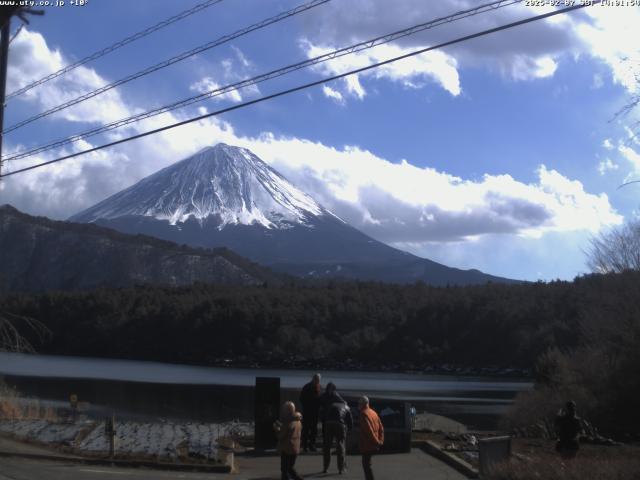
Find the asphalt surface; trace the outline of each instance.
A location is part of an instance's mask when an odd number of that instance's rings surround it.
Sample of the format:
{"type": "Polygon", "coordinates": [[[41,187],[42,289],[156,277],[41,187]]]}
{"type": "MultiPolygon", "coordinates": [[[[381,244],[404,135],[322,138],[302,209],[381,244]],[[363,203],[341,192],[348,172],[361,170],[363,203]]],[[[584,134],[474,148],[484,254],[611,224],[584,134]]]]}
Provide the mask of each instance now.
{"type": "Polygon", "coordinates": [[[16,458],[1,458],[0,463],[0,480],[101,480],[128,479],[143,480],[162,479],[208,480],[238,478],[239,477],[222,474],[190,473],[141,469],[126,469],[59,462],[34,461],[16,458]]]}
{"type": "MultiPolygon", "coordinates": [[[[142,469],[130,469],[101,466],[93,466],[56,461],[36,461],[17,458],[0,458],[0,480],[102,480],[111,479],[157,480],[170,479],[201,480],[231,479],[236,480],[279,480],[279,457],[274,456],[266,457],[239,457],[237,460],[240,472],[236,474],[191,473],[142,469]]],[[[374,471],[377,480],[395,480],[405,478],[428,478],[432,480],[462,480],[466,478],[442,462],[419,450],[414,450],[408,454],[381,455],[373,458],[374,471]]],[[[348,471],[343,475],[338,475],[334,456],[328,474],[321,474],[322,459],[319,454],[300,456],[296,465],[299,473],[306,478],[334,478],[342,480],[362,479],[363,475],[359,456],[347,456],[348,471]]]]}

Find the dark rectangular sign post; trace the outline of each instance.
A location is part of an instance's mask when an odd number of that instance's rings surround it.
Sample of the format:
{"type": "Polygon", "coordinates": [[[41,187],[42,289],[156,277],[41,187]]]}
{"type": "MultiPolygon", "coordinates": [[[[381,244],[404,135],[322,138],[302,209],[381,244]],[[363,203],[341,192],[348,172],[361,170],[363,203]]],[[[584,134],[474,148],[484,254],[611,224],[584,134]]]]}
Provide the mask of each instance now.
{"type": "Polygon", "coordinates": [[[273,423],[279,418],[280,400],[280,378],[268,377],[256,377],[255,390],[255,446],[256,450],[265,450],[277,448],[277,438],[273,428],[273,423]]]}

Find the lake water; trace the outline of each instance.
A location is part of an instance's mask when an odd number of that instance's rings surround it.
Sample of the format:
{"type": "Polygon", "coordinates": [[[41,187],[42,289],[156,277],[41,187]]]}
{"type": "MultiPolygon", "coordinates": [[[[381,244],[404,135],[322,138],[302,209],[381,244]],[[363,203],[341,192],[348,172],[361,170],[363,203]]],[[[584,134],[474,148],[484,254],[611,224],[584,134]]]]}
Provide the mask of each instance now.
{"type": "MultiPolygon", "coordinates": [[[[8,384],[16,387],[23,393],[49,402],[54,405],[66,405],[70,394],[75,392],[81,401],[90,403],[94,412],[115,411],[118,415],[128,417],[187,418],[200,421],[219,421],[234,418],[251,419],[253,408],[253,387],[256,377],[280,377],[284,398],[296,399],[298,390],[310,379],[313,372],[302,370],[250,369],[204,367],[151,362],[58,356],[0,353],[0,373],[8,384]]],[[[493,428],[517,393],[531,388],[532,384],[527,381],[455,376],[345,371],[322,371],[323,383],[334,382],[341,393],[350,396],[365,394],[373,398],[407,400],[419,409],[448,416],[478,428],[493,428]]]]}

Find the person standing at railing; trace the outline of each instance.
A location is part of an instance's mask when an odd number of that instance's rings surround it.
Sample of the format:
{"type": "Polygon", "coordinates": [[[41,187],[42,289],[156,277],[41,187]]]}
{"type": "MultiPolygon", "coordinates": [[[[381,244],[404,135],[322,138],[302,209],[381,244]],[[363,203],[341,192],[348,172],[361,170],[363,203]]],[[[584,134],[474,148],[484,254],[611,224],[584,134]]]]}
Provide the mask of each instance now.
{"type": "Polygon", "coordinates": [[[303,387],[299,398],[302,409],[302,448],[305,453],[308,450],[315,452],[316,448],[317,428],[319,416],[321,389],[321,375],[317,373],[313,375],[312,380],[303,387]]]}

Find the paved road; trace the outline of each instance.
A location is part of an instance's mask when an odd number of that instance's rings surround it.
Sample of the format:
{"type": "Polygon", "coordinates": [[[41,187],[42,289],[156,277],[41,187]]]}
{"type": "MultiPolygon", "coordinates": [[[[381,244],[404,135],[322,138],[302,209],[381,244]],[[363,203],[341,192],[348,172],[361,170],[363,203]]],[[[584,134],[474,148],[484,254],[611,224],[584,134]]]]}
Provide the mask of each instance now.
{"type": "MultiPolygon", "coordinates": [[[[463,480],[467,478],[447,465],[420,450],[414,449],[410,454],[393,454],[374,456],[373,465],[376,480],[390,480],[424,478],[431,480],[463,480]]],[[[336,458],[332,457],[331,465],[327,474],[322,474],[322,459],[320,454],[300,455],[296,465],[298,473],[307,478],[346,480],[364,479],[363,475],[360,456],[347,456],[348,470],[344,476],[337,473],[336,458]]],[[[279,480],[279,457],[245,458],[241,457],[237,459],[241,474],[238,478],[250,480],[279,480]]]]}
{"type": "MultiPolygon", "coordinates": [[[[159,471],[140,469],[126,469],[96,466],[81,465],[63,462],[54,462],[34,461],[15,458],[0,458],[0,480],[112,480],[116,479],[155,480],[175,479],[196,480],[279,480],[279,457],[263,457],[259,458],[238,458],[240,473],[232,475],[159,471]]],[[[418,450],[414,450],[410,454],[378,456],[374,458],[374,469],[377,480],[395,480],[405,478],[428,478],[432,480],[464,480],[465,477],[438,460],[418,450]]],[[[321,474],[321,457],[317,455],[307,455],[299,458],[297,471],[306,478],[321,478],[341,480],[363,479],[359,456],[349,456],[347,460],[349,469],[346,475],[338,475],[335,465],[335,457],[328,475],[321,474]]]]}
{"type": "Polygon", "coordinates": [[[162,480],[176,479],[195,480],[210,480],[238,478],[220,474],[208,474],[156,471],[141,469],[125,469],[58,462],[33,461],[14,458],[1,458],[0,463],[0,480],[113,480],[118,479],[151,480],[155,479],[162,480]]]}

